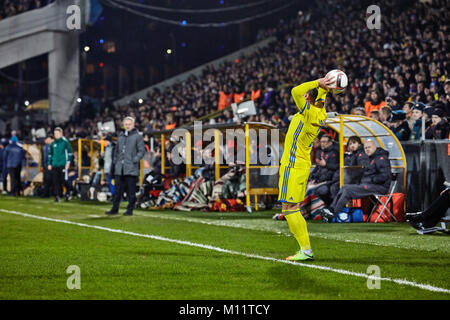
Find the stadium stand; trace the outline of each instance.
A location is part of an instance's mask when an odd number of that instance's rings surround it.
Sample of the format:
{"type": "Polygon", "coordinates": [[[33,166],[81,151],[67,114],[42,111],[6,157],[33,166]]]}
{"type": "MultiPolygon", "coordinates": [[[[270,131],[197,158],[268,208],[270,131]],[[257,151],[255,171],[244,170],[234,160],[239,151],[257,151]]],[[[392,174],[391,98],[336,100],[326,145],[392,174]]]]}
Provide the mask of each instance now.
{"type": "MultiPolygon", "coordinates": [[[[421,116],[413,117],[412,108],[420,109],[426,122],[427,139],[448,137],[448,120],[450,96],[448,34],[448,15],[450,4],[446,1],[435,0],[431,4],[418,1],[383,1],[383,29],[390,32],[368,32],[364,19],[358,19],[354,12],[365,12],[368,1],[340,1],[328,0],[319,2],[316,8],[289,21],[280,21],[279,26],[259,31],[257,41],[274,35],[277,40],[251,54],[223,64],[216,68],[207,65],[200,76],[193,76],[162,91],[156,89],[149,92],[141,104],[136,101],[117,107],[110,104],[102,105],[88,120],[82,110],[76,111],[71,120],[63,125],[68,137],[83,137],[96,135],[96,122],[114,120],[117,128],[121,126],[120,119],[127,115],[136,117],[138,128],[144,132],[180,126],[219,109],[220,94],[227,96],[232,103],[237,96],[244,100],[254,99],[259,113],[247,120],[276,124],[281,129],[288,128],[289,116],[296,110],[290,95],[290,90],[293,85],[318,76],[333,68],[344,69],[351,80],[351,85],[344,94],[330,96],[327,105],[328,111],[366,115],[367,105],[371,105],[370,111],[387,106],[392,113],[392,117],[383,121],[403,140],[414,139],[414,126],[421,121],[421,116]],[[405,122],[413,133],[405,135],[405,122]]],[[[233,122],[233,113],[226,109],[221,115],[210,122],[223,123],[233,122]]],[[[25,128],[19,135],[25,139],[31,128],[25,128]]]]}

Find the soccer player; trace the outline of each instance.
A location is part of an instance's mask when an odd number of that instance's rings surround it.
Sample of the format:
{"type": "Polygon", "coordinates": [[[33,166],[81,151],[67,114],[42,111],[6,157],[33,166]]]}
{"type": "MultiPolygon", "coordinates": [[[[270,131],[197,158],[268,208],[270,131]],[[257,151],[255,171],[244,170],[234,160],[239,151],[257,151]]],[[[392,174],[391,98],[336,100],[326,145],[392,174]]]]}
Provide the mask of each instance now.
{"type": "Polygon", "coordinates": [[[330,90],[328,86],[334,82],[328,77],[324,77],[313,81],[307,82],[293,88],[291,93],[299,110],[292,119],[286,136],[284,150],[280,165],[279,190],[278,202],[282,202],[282,212],[287,221],[290,230],[299,244],[300,250],[295,254],[285,259],[290,261],[311,260],[314,258],[307,230],[306,222],[299,209],[301,203],[304,199],[306,184],[307,184],[311,165],[310,154],[314,140],[327,119],[326,110],[324,106],[326,95],[330,90]]]}

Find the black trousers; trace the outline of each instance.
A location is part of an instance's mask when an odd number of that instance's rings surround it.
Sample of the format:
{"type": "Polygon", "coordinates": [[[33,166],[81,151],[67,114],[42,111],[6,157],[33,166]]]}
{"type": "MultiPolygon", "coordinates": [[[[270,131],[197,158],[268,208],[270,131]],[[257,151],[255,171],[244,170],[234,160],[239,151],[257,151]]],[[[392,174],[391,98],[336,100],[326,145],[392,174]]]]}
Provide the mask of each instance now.
{"type": "Polygon", "coordinates": [[[11,187],[10,194],[15,195],[20,195],[21,187],[21,180],[20,173],[22,168],[20,166],[13,168],[7,168],[10,179],[11,187]]]}
{"type": "Polygon", "coordinates": [[[52,172],[46,168],[44,168],[43,173],[43,186],[44,190],[43,195],[44,197],[48,197],[52,195],[53,194],[53,190],[51,189],[52,185],[52,172]]]}
{"type": "Polygon", "coordinates": [[[444,217],[447,211],[450,206],[450,190],[448,189],[434,201],[432,203],[423,213],[423,224],[425,228],[429,228],[434,227],[438,223],[440,219],[444,217]]]}
{"type": "Polygon", "coordinates": [[[329,205],[332,201],[332,199],[330,196],[330,192],[331,182],[327,182],[326,184],[321,185],[315,189],[313,193],[317,196],[327,204],[329,205]]]}
{"type": "Polygon", "coordinates": [[[52,167],[52,171],[51,169],[52,175],[53,188],[54,196],[57,197],[61,197],[62,195],[62,188],[65,182],[65,176],[64,167],[52,167]]]}
{"type": "Polygon", "coordinates": [[[385,187],[380,185],[372,184],[349,184],[343,186],[339,191],[330,206],[331,211],[336,214],[340,212],[345,206],[347,202],[353,199],[357,199],[375,194],[385,194],[390,191],[385,187]]]}
{"type": "Polygon", "coordinates": [[[123,193],[126,191],[128,199],[127,211],[132,212],[134,208],[136,201],[136,190],[137,176],[125,175],[115,175],[115,191],[113,199],[113,206],[112,211],[118,211],[119,207],[122,197],[123,193]]]}

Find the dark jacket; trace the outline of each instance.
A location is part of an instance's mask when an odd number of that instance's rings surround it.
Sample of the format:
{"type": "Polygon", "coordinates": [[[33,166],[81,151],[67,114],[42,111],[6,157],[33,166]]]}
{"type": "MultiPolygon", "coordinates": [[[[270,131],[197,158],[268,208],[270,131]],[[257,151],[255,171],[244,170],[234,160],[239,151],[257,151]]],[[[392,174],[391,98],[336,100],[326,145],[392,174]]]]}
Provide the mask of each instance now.
{"type": "Polygon", "coordinates": [[[25,152],[23,148],[17,144],[15,143],[11,143],[5,147],[3,157],[4,164],[4,168],[16,168],[21,166],[22,162],[25,158],[25,152]]]}
{"type": "Polygon", "coordinates": [[[363,175],[361,179],[361,184],[374,184],[383,185],[388,190],[390,186],[392,178],[391,173],[391,167],[389,157],[389,152],[379,147],[378,147],[374,153],[368,158],[369,162],[364,171],[363,175]]]}
{"type": "Polygon", "coordinates": [[[48,159],[50,144],[45,144],[42,146],[41,153],[41,165],[44,170],[47,170],[48,164],[48,159]]]}
{"type": "Polygon", "coordinates": [[[369,159],[367,155],[364,150],[364,145],[361,144],[356,151],[352,153],[349,157],[344,157],[344,162],[345,166],[359,166],[364,167],[368,165],[369,161],[369,159]]]}
{"type": "Polygon", "coordinates": [[[135,128],[126,134],[125,136],[125,132],[120,133],[118,137],[116,146],[114,150],[114,175],[124,175],[139,176],[140,172],[140,161],[143,157],[145,153],[145,148],[143,138],[139,133],[136,128],[135,128]]]}
{"type": "MultiPolygon", "coordinates": [[[[397,139],[401,141],[408,141],[411,135],[411,130],[409,126],[407,121],[403,121],[399,126],[395,128],[391,128],[392,132],[396,135],[397,139]]],[[[419,130],[420,133],[420,127],[418,130],[419,130]]]]}
{"type": "Polygon", "coordinates": [[[425,134],[426,139],[447,139],[448,137],[449,123],[444,119],[442,119],[437,125],[428,127],[425,134]]]}
{"type": "MultiPolygon", "coordinates": [[[[352,153],[347,151],[344,155],[344,166],[355,166],[364,167],[368,165],[369,161],[367,156],[364,150],[364,145],[361,144],[356,151],[352,153]]],[[[357,173],[350,170],[348,172],[350,180],[350,183],[354,183],[359,182],[361,176],[357,173]]],[[[334,173],[332,181],[338,183],[340,174],[339,169],[334,173]]]]}
{"type": "Polygon", "coordinates": [[[4,171],[3,170],[3,157],[4,149],[3,145],[0,145],[0,172],[4,171]]]}
{"type": "Polygon", "coordinates": [[[316,154],[316,158],[320,159],[324,159],[326,161],[326,165],[324,167],[317,165],[316,166],[311,173],[310,180],[314,180],[318,182],[331,181],[335,173],[339,168],[339,152],[337,148],[333,145],[328,148],[324,150],[320,149],[318,151],[316,154]]]}

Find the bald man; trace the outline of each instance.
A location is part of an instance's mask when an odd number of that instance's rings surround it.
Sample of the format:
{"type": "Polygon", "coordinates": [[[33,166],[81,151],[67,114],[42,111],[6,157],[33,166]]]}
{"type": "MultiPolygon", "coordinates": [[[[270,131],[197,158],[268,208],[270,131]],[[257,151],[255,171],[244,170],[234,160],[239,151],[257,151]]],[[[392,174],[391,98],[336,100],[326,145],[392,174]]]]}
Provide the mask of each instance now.
{"type": "Polygon", "coordinates": [[[322,217],[326,222],[336,216],[344,208],[348,201],[353,199],[357,199],[375,194],[388,194],[390,185],[392,179],[390,162],[389,157],[389,152],[379,147],[371,140],[367,140],[364,145],[364,150],[368,158],[368,163],[365,168],[360,184],[352,184],[344,185],[340,190],[329,208],[325,208],[321,212],[322,217]]]}

